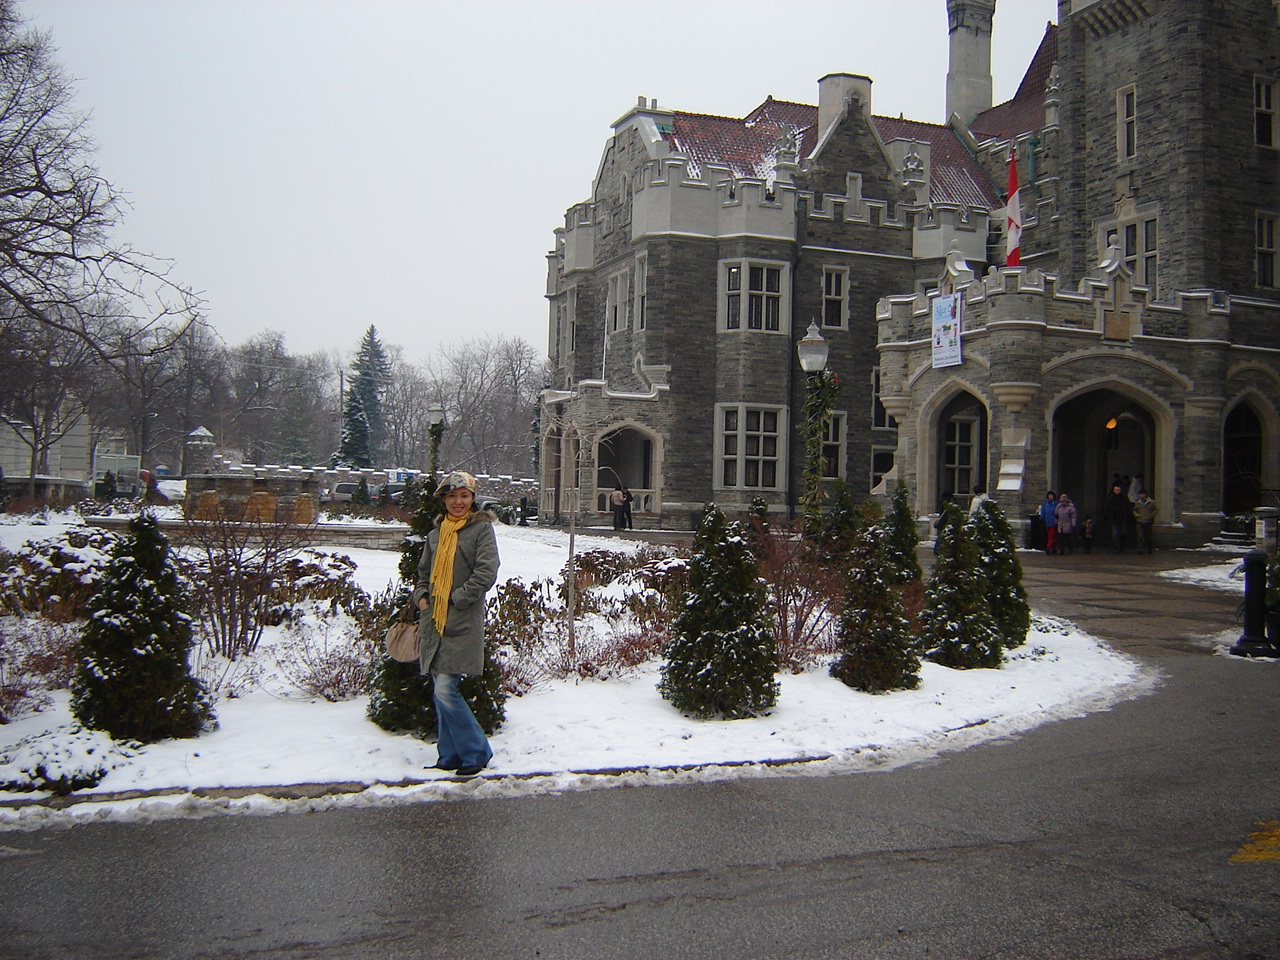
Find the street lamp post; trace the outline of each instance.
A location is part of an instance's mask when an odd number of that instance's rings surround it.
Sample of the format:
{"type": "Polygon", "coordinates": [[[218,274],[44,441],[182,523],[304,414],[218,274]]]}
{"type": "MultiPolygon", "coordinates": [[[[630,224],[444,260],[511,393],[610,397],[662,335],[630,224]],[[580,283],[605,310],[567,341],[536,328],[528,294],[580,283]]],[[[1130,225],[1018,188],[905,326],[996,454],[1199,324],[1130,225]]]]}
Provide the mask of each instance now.
{"type": "Polygon", "coordinates": [[[430,455],[430,467],[433,484],[438,477],[439,471],[439,449],[442,437],[446,429],[443,404],[436,401],[427,407],[427,418],[429,423],[430,455]]]}
{"type": "Polygon", "coordinates": [[[812,535],[819,528],[821,516],[822,444],[822,432],[825,421],[830,417],[834,399],[838,386],[833,375],[827,369],[829,343],[821,336],[816,320],[809,325],[805,337],[797,342],[797,355],[800,365],[806,376],[806,393],[804,405],[806,462],[802,500],[805,532],[812,535]]]}

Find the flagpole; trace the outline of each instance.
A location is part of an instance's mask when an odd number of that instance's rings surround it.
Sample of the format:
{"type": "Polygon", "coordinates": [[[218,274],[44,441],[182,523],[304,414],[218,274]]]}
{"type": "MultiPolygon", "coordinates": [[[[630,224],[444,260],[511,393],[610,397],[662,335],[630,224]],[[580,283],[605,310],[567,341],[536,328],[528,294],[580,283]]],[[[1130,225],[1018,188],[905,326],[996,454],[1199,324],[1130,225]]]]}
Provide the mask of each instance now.
{"type": "Polygon", "coordinates": [[[1006,238],[1006,267],[1020,267],[1020,241],[1022,226],[1019,189],[1016,162],[1016,149],[1011,146],[1009,159],[1006,238]]]}

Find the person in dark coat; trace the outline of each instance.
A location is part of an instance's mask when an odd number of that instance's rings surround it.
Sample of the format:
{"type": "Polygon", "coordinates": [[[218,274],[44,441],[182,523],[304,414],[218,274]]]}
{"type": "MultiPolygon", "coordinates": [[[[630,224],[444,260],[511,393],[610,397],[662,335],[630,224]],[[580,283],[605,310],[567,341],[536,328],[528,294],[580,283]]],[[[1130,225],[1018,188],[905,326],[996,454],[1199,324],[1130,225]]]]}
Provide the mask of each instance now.
{"type": "Polygon", "coordinates": [[[480,675],[484,668],[485,593],[495,584],[500,563],[492,513],[475,509],[476,480],[471,474],[456,470],[445,477],[435,493],[447,508],[427,537],[412,598],[423,615],[419,616],[420,672],[431,675],[438,727],[436,768],[470,776],[480,772],[492,759],[492,748],[458,687],[463,677],[480,675]]]}
{"type": "Polygon", "coordinates": [[[1121,483],[1117,480],[1112,486],[1111,491],[1104,500],[1102,511],[1102,520],[1109,525],[1113,552],[1122,553],[1124,549],[1124,536],[1127,520],[1131,515],[1131,505],[1125,493],[1121,483]]]}

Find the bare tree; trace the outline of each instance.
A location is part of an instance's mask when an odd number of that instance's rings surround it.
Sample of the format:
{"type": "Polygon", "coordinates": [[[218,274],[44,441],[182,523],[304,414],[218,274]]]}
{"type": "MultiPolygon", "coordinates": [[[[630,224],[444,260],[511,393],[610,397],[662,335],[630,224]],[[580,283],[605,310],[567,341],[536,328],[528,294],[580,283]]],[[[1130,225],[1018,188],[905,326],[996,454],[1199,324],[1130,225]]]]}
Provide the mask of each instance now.
{"type": "Polygon", "coordinates": [[[386,432],[385,448],[389,466],[427,470],[430,453],[428,408],[432,400],[430,383],[421,368],[405,362],[400,347],[393,347],[388,350],[391,361],[391,368],[382,402],[383,425],[386,432]]]}
{"type": "Polygon", "coordinates": [[[9,324],[5,334],[6,350],[5,378],[0,395],[6,417],[4,423],[29,449],[28,495],[34,500],[37,495],[37,476],[49,472],[48,455],[52,447],[66,436],[87,414],[93,399],[95,379],[91,372],[99,357],[85,339],[59,328],[34,323],[29,320],[9,324]]]}
{"type": "Polygon", "coordinates": [[[196,319],[198,300],[190,290],[167,277],[170,265],[110,241],[123,210],[116,191],[91,162],[93,148],[84,117],[72,109],[72,89],[55,58],[49,35],[26,29],[13,0],[0,0],[0,293],[9,304],[0,321],[0,338],[8,339],[13,323],[32,323],[79,338],[106,363],[113,365],[125,354],[167,349],[175,336],[196,319]],[[137,330],[151,333],[146,343],[133,339],[103,341],[99,336],[103,310],[116,311],[122,305],[125,312],[140,319],[137,330]]]}
{"type": "Polygon", "coordinates": [[[538,392],[543,385],[544,365],[528,342],[515,337],[489,341],[474,341],[446,348],[437,360],[427,366],[434,394],[443,402],[450,425],[443,442],[442,461],[447,465],[465,465],[479,473],[526,476],[531,472],[532,446],[531,426],[538,392]]]}

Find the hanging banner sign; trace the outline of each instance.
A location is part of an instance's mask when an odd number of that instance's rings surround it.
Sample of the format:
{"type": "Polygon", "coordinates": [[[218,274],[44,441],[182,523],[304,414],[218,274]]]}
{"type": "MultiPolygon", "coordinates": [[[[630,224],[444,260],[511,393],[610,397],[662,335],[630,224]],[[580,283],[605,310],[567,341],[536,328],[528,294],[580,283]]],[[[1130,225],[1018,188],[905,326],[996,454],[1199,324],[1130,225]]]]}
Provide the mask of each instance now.
{"type": "Polygon", "coordinates": [[[962,306],[963,298],[962,294],[947,294],[937,296],[932,303],[932,368],[939,368],[953,366],[962,364],[961,346],[962,306]]]}

